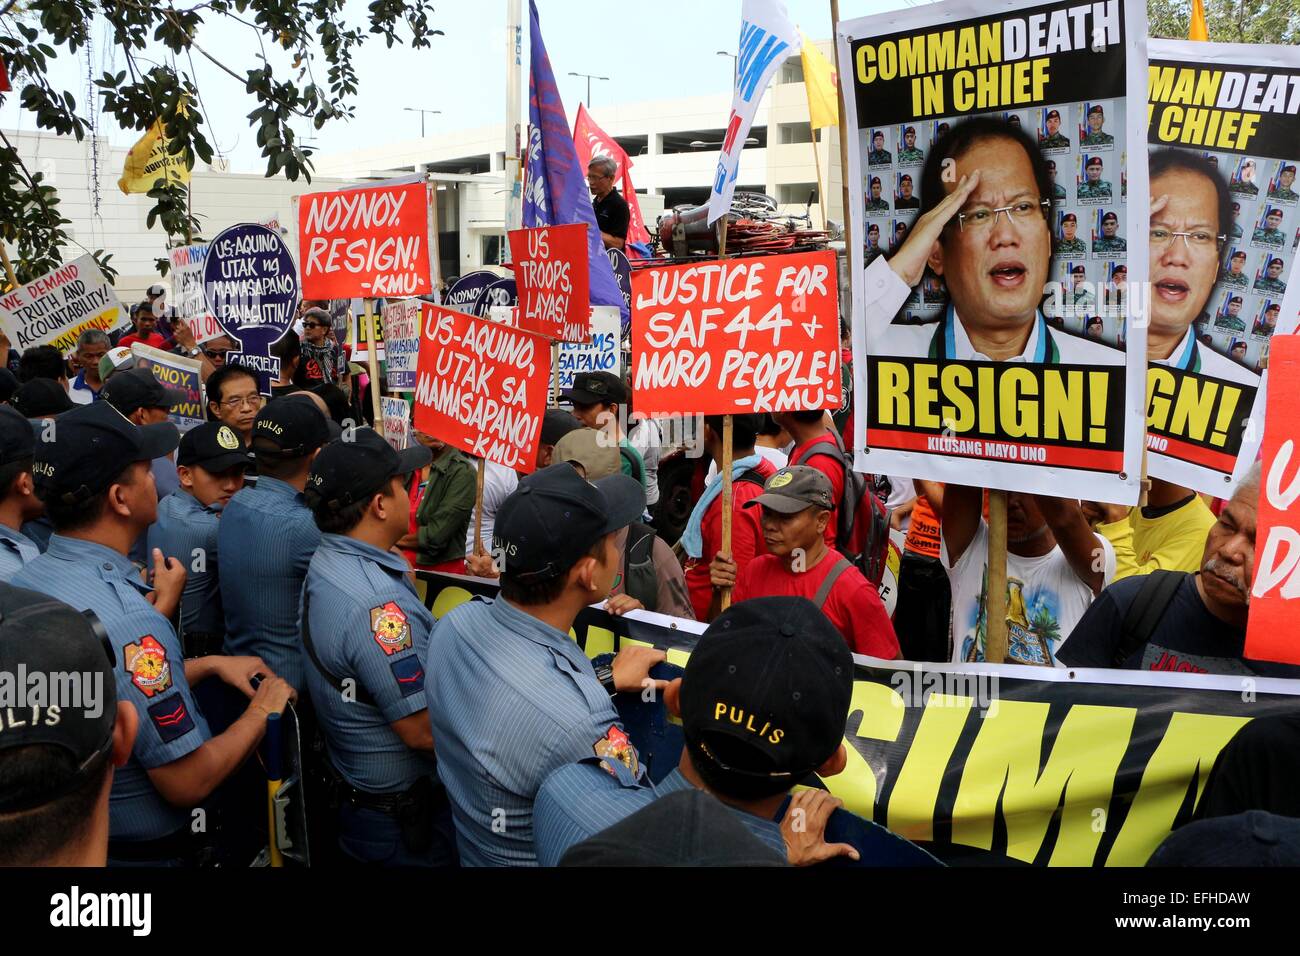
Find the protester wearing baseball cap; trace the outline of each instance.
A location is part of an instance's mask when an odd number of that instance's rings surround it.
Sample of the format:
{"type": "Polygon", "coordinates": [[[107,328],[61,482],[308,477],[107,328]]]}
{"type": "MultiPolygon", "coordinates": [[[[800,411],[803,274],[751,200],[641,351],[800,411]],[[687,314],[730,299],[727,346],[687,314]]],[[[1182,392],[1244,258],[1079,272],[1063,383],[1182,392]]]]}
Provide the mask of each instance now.
{"type": "Polygon", "coordinates": [[[738,602],[762,596],[800,596],[811,600],[837,628],[853,652],[891,660],[899,656],[898,640],[875,587],[838,551],[826,545],[824,534],[833,502],[830,482],[823,472],[806,465],[792,465],[780,470],[765,483],[763,493],[745,504],[747,508],[762,508],[761,528],[768,553],[754,557],[737,578],[734,561],[720,554],[715,558],[710,573],[715,586],[734,586],[733,601],[738,602]]]}
{"type": "Polygon", "coordinates": [[[652,503],[658,499],[657,487],[652,493],[647,485],[647,474],[645,462],[639,451],[629,443],[622,430],[620,408],[626,409],[631,398],[630,390],[620,377],[610,372],[580,372],[574,376],[572,389],[563,393],[563,397],[572,403],[574,416],[587,428],[606,431],[612,439],[616,439],[619,450],[621,472],[637,480],[647,491],[647,501],[652,503]]]}
{"type": "Polygon", "coordinates": [[[73,408],[75,404],[58,382],[47,378],[34,378],[18,387],[11,400],[11,405],[27,419],[34,420],[53,418],[73,408]]]}
{"type": "Polygon", "coordinates": [[[221,652],[225,632],[224,615],[220,592],[218,536],[218,514],[243,486],[244,473],[251,459],[248,450],[234,430],[219,422],[206,422],[190,430],[181,439],[177,456],[179,491],[159,501],[157,521],[149,528],[147,545],[190,566],[181,600],[181,643],[188,657],[221,652]]]}
{"type": "Polygon", "coordinates": [[[425,669],[427,702],[438,755],[438,771],[451,800],[463,865],[534,865],[532,803],[543,778],[558,766],[592,755],[608,756],[639,777],[641,770],[638,754],[626,736],[610,698],[614,691],[640,691],[651,667],[665,658],[664,652],[641,647],[624,648],[599,674],[568,633],[580,610],[607,597],[620,564],[614,545],[615,533],[638,517],[645,501],[638,483],[620,474],[588,483],[569,464],[557,463],[523,478],[497,514],[493,545],[502,578],[497,599],[463,604],[441,618],[432,632],[425,669]]]}
{"type": "Polygon", "coordinates": [[[548,408],[544,415],[540,431],[537,467],[543,468],[553,463],[552,454],[555,445],[566,435],[584,426],[569,412],[559,408],[548,408]]]}
{"type": "Polygon", "coordinates": [[[326,418],[314,402],[292,397],[275,398],[262,407],[254,421],[252,444],[259,476],[256,487],[247,487],[238,492],[225,507],[218,525],[218,550],[222,558],[220,586],[226,628],[225,653],[259,655],[296,688],[304,687],[305,675],[300,653],[300,604],[303,582],[312,556],[320,542],[320,533],[302,496],[313,459],[330,437],[326,418]]]}
{"type": "Polygon", "coordinates": [[[40,554],[39,545],[20,530],[45,514],[44,504],[36,495],[32,471],[35,437],[31,424],[18,412],[6,406],[0,406],[0,581],[7,582],[29,561],[40,554]]]}
{"type": "MultiPolygon", "coordinates": [[[[157,379],[149,368],[130,368],[116,373],[102,387],[100,397],[136,425],[149,425],[164,422],[173,407],[188,400],[188,394],[182,390],[166,387],[157,379]]],[[[160,498],[167,497],[180,487],[175,465],[169,456],[163,456],[154,461],[152,469],[160,498]]],[[[136,553],[137,560],[144,555],[136,553]]]]}
{"type": "Polygon", "coordinates": [[[418,866],[450,866],[456,862],[455,834],[447,797],[435,774],[434,745],[426,703],[424,661],[434,620],[408,578],[409,566],[392,548],[406,532],[410,508],[405,478],[431,461],[431,450],[420,445],[398,452],[372,428],[358,428],[350,440],[328,444],[314,460],[304,494],[322,536],[306,575],[302,606],[302,653],[306,684],[335,775],[342,778],[338,823],[340,847],[345,856],[363,863],[418,866]]]}
{"type": "Polygon", "coordinates": [[[60,675],[72,697],[55,701],[32,688],[24,706],[7,711],[12,716],[0,723],[0,866],[104,866],[109,838],[109,796],[114,767],[122,767],[130,757],[137,730],[138,713],[130,704],[118,701],[113,661],[87,616],[43,594],[0,584],[0,673],[60,675]]]}
{"type": "Polygon", "coordinates": [[[293,691],[258,658],[204,657],[186,660],[171,624],[185,581],[185,566],[154,551],[150,586],[144,584],[127,551],[157,517],[157,497],[148,462],[174,450],[180,437],[172,424],[134,425],[105,401],[75,408],[60,418],[55,433],[36,443],[33,470],[37,490],[56,529],[46,552],[30,562],[14,577],[14,584],[46,594],[79,609],[93,609],[103,624],[114,656],[118,698],[135,704],[141,722],[130,760],[114,778],[110,800],[110,860],[125,862],[176,861],[191,856],[189,808],[199,804],[243,762],[263,736],[267,715],[281,710],[293,691]],[[214,675],[253,698],[251,708],[215,739],[196,705],[190,686],[214,675]],[[265,676],[255,695],[249,679],[259,673],[265,676]]]}
{"type": "Polygon", "coordinates": [[[754,836],[797,866],[834,860],[876,866],[935,866],[934,858],[905,840],[841,808],[843,803],[818,788],[790,795],[796,785],[842,772],[848,762],[843,740],[853,692],[853,660],[840,635],[812,603],[801,597],[764,597],[731,607],[710,625],[691,654],[682,677],[670,683],[664,696],[668,712],[681,720],[685,742],[678,766],[656,785],[635,781],[619,765],[598,755],[559,769],[544,782],[536,800],[535,829],[539,863],[554,866],[569,848],[664,795],[694,788],[711,793],[729,807],[754,836]]]}

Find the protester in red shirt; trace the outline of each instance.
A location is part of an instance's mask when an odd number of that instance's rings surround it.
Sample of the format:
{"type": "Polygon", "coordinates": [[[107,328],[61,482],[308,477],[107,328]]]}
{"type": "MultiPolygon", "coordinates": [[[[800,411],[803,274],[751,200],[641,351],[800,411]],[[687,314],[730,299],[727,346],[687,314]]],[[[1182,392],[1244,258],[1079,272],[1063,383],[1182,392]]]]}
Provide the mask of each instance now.
{"type": "Polygon", "coordinates": [[[825,540],[829,548],[835,548],[838,528],[838,512],[844,489],[845,479],[843,460],[840,454],[836,434],[827,422],[827,414],[821,410],[788,412],[773,415],[774,420],[788,432],[796,444],[789,456],[790,465],[804,464],[824,473],[831,485],[831,513],[825,529],[825,540]],[[809,451],[823,443],[832,454],[818,453],[804,459],[809,451]]]}
{"type": "MultiPolygon", "coordinates": [[[[734,415],[732,441],[733,456],[732,535],[730,557],[741,574],[755,555],[766,553],[758,512],[744,508],[744,504],[760,495],[764,484],[776,471],[776,466],[756,453],[755,444],[761,415],[734,415]]],[[[720,613],[720,590],[712,585],[709,566],[722,549],[722,515],[721,476],[714,478],[695,506],[682,536],[682,546],[687,556],[684,563],[685,579],[697,620],[710,621],[720,613]]],[[[705,416],[704,446],[714,461],[720,463],[723,456],[723,416],[705,416]]]]}
{"type": "Polygon", "coordinates": [[[134,318],[135,326],[133,332],[121,337],[117,346],[129,348],[133,343],[137,342],[159,349],[164,349],[168,347],[167,339],[157,331],[158,320],[153,310],[152,304],[146,301],[137,306],[134,318]]]}
{"type": "Polygon", "coordinates": [[[824,473],[809,466],[792,466],[779,470],[767,483],[763,493],[748,503],[747,508],[762,507],[761,527],[768,554],[755,557],[737,579],[733,563],[720,556],[713,562],[714,583],[735,581],[734,599],[737,603],[752,597],[799,596],[812,600],[836,627],[854,652],[891,660],[900,656],[897,636],[876,590],[842,554],[825,544],[824,532],[831,513],[831,487],[824,473]]]}

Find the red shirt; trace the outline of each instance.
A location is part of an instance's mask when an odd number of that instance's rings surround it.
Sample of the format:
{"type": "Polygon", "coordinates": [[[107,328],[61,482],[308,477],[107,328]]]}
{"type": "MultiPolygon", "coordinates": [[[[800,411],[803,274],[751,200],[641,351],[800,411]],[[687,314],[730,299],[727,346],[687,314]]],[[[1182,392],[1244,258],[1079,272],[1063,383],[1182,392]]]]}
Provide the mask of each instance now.
{"type": "Polygon", "coordinates": [[[911,520],[904,547],[905,551],[936,559],[940,558],[939,520],[925,496],[917,496],[911,515],[911,520]]]}
{"type": "MultiPolygon", "coordinates": [[[[835,582],[823,606],[822,610],[841,633],[853,652],[890,660],[899,657],[899,646],[894,629],[877,592],[856,567],[849,566],[835,582]]],[[[829,572],[842,556],[832,548],[813,568],[799,573],[789,572],[780,558],[770,554],[756,556],[738,578],[733,598],[738,602],[754,597],[779,596],[800,596],[812,600],[829,572]]]]}
{"type": "MultiPolygon", "coordinates": [[[[703,545],[701,558],[687,558],[684,569],[689,594],[697,621],[707,621],[714,591],[710,581],[709,565],[721,549],[722,535],[722,497],[720,492],[706,510],[701,523],[703,545]]],[[[761,529],[761,508],[743,508],[744,504],[762,493],[762,487],[750,481],[733,481],[732,555],[739,576],[756,555],[768,553],[761,529]]],[[[764,481],[776,472],[775,465],[763,458],[753,469],[764,481]]]]}
{"type": "Polygon", "coordinates": [[[119,347],[129,348],[132,344],[137,342],[158,349],[165,349],[167,341],[164,336],[156,331],[154,331],[143,337],[133,332],[122,337],[118,344],[119,347]]]}
{"type": "Polygon", "coordinates": [[[825,537],[828,547],[834,549],[837,543],[838,519],[838,507],[844,491],[844,473],[842,459],[836,446],[834,435],[828,433],[796,446],[789,455],[789,465],[797,465],[807,450],[820,443],[826,443],[829,447],[832,455],[820,453],[807,460],[806,465],[821,471],[828,477],[832,488],[831,500],[834,504],[825,532],[825,537]]]}

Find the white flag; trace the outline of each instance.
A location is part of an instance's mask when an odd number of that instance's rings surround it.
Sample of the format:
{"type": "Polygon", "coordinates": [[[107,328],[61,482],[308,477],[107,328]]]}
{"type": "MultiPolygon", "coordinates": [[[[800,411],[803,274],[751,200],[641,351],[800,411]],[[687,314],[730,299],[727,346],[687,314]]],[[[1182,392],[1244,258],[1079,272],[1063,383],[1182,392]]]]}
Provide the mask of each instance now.
{"type": "Polygon", "coordinates": [[[758,105],[774,74],[787,57],[800,49],[800,34],[788,16],[785,3],[780,0],[744,0],[732,105],[709,199],[708,224],[712,224],[729,210],[737,178],[741,152],[752,125],[758,105]]]}

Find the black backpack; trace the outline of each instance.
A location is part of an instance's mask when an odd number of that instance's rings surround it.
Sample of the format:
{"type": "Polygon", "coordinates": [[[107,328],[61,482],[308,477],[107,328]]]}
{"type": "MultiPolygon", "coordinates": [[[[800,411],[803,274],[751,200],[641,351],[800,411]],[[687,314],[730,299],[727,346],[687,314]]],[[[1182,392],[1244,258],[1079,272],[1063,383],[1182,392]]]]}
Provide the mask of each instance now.
{"type": "Polygon", "coordinates": [[[1121,632],[1121,639],[1115,650],[1111,666],[1121,670],[1129,658],[1149,642],[1183,581],[1189,576],[1186,572],[1155,570],[1147,575],[1124,616],[1121,632]]]}

